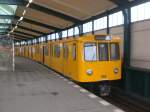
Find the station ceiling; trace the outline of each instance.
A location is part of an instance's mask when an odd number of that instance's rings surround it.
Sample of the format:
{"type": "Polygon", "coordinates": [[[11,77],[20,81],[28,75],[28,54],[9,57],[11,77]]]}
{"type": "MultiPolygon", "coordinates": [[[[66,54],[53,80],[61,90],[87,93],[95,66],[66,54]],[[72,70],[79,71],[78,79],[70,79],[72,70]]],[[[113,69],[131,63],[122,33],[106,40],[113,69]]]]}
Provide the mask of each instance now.
{"type": "MultiPolygon", "coordinates": [[[[63,29],[71,26],[75,24],[79,24],[88,19],[102,13],[115,8],[124,3],[129,3],[135,0],[82,0],[32,0],[4,0],[0,0],[0,34],[7,34],[11,32],[11,35],[15,35],[14,36],[16,40],[23,39],[28,39],[37,37],[54,32],[55,31],[59,31],[63,29]],[[30,4],[28,3],[31,2],[30,4]]],[[[137,0],[140,1],[144,1],[142,0],[137,0]]]]}

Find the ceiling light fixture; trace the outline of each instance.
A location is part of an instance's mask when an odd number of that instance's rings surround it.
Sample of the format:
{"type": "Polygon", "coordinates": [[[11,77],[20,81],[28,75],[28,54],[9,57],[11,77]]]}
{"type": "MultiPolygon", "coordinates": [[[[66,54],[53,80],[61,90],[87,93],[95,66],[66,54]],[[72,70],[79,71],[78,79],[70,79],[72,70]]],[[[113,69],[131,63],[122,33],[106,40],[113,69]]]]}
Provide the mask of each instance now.
{"type": "Polygon", "coordinates": [[[33,1],[34,0],[29,0],[29,3],[32,3],[33,1]]]}
{"type": "Polygon", "coordinates": [[[24,16],[26,12],[26,10],[24,10],[23,15],[24,16]]]}
{"type": "Polygon", "coordinates": [[[19,21],[22,21],[23,19],[23,17],[24,16],[20,17],[19,21]]]}

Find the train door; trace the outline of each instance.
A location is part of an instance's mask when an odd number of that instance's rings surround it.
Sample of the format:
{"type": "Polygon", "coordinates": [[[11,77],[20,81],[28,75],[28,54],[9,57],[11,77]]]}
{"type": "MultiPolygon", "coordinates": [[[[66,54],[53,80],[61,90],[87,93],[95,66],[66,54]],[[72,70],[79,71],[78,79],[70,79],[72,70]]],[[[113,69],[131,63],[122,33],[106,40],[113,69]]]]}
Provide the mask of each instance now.
{"type": "Polygon", "coordinates": [[[40,56],[41,54],[40,58],[40,62],[43,63],[44,63],[44,59],[45,61],[44,56],[44,46],[42,44],[40,48],[41,50],[40,56]]]}
{"type": "Polygon", "coordinates": [[[69,52],[69,45],[65,44],[63,46],[63,74],[67,75],[68,77],[68,70],[67,72],[68,67],[67,69],[68,64],[69,52]]]}
{"type": "Polygon", "coordinates": [[[45,52],[45,46],[42,46],[43,52],[42,57],[43,61],[43,65],[45,61],[45,54],[44,56],[45,52]]]}

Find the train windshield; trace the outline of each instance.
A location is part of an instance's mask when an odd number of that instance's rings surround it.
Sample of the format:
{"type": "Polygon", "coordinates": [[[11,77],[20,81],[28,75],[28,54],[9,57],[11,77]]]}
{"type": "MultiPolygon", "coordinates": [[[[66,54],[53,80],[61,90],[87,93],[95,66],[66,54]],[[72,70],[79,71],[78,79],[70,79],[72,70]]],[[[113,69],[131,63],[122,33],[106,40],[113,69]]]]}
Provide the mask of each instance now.
{"type": "Polygon", "coordinates": [[[99,60],[101,61],[108,61],[109,57],[108,56],[108,44],[106,43],[102,43],[98,44],[99,60]]]}
{"type": "Polygon", "coordinates": [[[96,43],[86,43],[84,46],[84,50],[85,60],[88,61],[96,61],[97,59],[97,47],[96,43]]]}
{"type": "Polygon", "coordinates": [[[119,60],[120,58],[119,44],[117,43],[111,43],[110,46],[110,60],[119,60]]]}
{"type": "Polygon", "coordinates": [[[101,61],[118,60],[120,59],[120,55],[119,44],[117,43],[88,43],[84,44],[84,56],[86,61],[97,61],[97,60],[101,61]],[[110,56],[110,60],[109,58],[110,56]]]}

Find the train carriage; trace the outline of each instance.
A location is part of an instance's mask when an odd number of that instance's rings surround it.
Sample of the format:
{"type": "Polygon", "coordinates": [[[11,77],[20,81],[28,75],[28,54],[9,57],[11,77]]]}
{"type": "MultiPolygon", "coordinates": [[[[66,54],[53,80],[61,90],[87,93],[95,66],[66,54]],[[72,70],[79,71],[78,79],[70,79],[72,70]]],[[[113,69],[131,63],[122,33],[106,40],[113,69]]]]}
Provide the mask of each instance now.
{"type": "MultiPolygon", "coordinates": [[[[32,59],[37,61],[59,72],[77,82],[82,83],[94,83],[98,84],[100,91],[102,95],[108,95],[110,91],[110,87],[109,82],[121,79],[121,60],[120,43],[121,41],[119,37],[112,36],[106,35],[87,35],[89,36],[84,36],[77,38],[69,38],[60,40],[56,40],[50,41],[46,43],[41,43],[33,45],[32,46],[32,59]]],[[[30,52],[30,47],[29,46],[29,50],[30,52]]]]}

